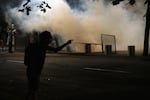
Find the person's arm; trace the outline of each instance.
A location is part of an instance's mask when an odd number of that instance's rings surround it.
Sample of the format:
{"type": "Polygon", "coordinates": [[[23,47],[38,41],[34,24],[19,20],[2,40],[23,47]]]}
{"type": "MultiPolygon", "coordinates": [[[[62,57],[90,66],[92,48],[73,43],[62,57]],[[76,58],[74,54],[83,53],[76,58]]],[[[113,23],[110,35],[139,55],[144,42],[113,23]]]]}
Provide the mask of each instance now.
{"type": "Polygon", "coordinates": [[[59,51],[68,45],[72,42],[72,40],[68,40],[67,42],[60,46],[56,48],[55,48],[48,46],[47,50],[58,52],[59,51]]]}
{"type": "Polygon", "coordinates": [[[25,49],[24,58],[24,63],[27,67],[29,64],[29,57],[28,48],[25,49]]]}

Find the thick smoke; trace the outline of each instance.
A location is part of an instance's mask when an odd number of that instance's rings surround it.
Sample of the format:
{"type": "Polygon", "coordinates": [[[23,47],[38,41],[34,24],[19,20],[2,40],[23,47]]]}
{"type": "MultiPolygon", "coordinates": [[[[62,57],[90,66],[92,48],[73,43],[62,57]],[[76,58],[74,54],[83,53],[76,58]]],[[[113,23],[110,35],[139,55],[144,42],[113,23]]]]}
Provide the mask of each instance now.
{"type": "Polygon", "coordinates": [[[4,29],[7,25],[7,22],[5,20],[5,13],[8,13],[6,12],[8,9],[8,7],[11,8],[15,7],[20,4],[22,0],[0,0],[0,27],[4,27],[4,29]]]}
{"type": "Polygon", "coordinates": [[[145,12],[145,10],[144,3],[140,1],[142,0],[137,0],[137,2],[135,6],[134,7],[130,7],[127,3],[121,3],[120,5],[114,6],[110,3],[105,3],[105,0],[82,0],[82,2],[83,3],[78,3],[78,5],[76,5],[72,2],[68,0],[67,1],[63,0],[45,0],[52,8],[50,11],[48,8],[46,13],[41,12],[35,5],[40,4],[42,0],[32,0],[31,7],[32,5],[32,11],[28,17],[25,13],[18,12],[18,10],[25,1],[19,6],[9,10],[6,14],[7,18],[6,19],[10,22],[14,21],[19,28],[21,30],[25,32],[31,32],[35,30],[39,31],[48,30],[54,33],[60,34],[62,36],[67,39],[73,39],[74,41],[81,42],[101,43],[100,36],[100,34],[107,34],[116,35],[117,43],[117,48],[118,50],[127,49],[128,44],[129,45],[135,45],[137,49],[142,49],[143,45],[144,33],[144,26],[145,20],[143,16],[145,12]],[[76,8],[78,9],[76,10],[72,10],[76,8]],[[73,7],[71,6],[69,5],[73,5],[73,7]]]}

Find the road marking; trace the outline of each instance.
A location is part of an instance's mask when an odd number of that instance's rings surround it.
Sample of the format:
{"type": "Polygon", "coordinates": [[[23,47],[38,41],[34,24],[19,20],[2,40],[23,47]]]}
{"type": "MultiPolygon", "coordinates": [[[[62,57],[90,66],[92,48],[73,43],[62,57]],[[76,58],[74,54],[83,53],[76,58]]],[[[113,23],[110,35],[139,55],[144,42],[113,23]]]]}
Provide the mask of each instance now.
{"type": "Polygon", "coordinates": [[[17,60],[7,60],[7,62],[18,63],[23,64],[24,62],[25,61],[17,60]]]}
{"type": "Polygon", "coordinates": [[[124,73],[128,74],[129,72],[118,70],[105,69],[97,68],[90,68],[88,67],[83,69],[85,70],[98,71],[113,72],[118,73],[124,73]]]}

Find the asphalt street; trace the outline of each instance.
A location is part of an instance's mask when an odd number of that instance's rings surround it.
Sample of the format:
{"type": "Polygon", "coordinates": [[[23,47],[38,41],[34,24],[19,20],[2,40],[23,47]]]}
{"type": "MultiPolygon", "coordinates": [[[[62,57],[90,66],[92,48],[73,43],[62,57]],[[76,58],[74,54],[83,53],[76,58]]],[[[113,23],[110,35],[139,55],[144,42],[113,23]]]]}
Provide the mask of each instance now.
{"type": "MultiPolygon", "coordinates": [[[[47,54],[45,64],[42,73],[40,81],[40,85],[38,95],[38,100],[79,100],[77,99],[84,100],[99,100],[103,98],[106,99],[117,99],[121,100],[127,98],[125,99],[138,98],[150,98],[150,57],[143,57],[113,56],[100,56],[92,55],[60,54],[47,54]]],[[[17,52],[10,54],[6,53],[0,54],[0,100],[25,100],[25,97],[27,89],[26,67],[23,63],[23,52],[17,52]]]]}

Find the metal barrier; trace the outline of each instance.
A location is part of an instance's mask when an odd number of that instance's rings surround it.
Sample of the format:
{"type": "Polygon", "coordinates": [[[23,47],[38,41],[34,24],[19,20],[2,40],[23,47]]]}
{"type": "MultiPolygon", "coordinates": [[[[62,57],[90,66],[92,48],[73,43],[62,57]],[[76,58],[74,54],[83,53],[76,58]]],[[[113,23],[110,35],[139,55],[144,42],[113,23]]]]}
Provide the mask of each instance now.
{"type": "Polygon", "coordinates": [[[131,56],[135,56],[135,46],[128,46],[128,55],[131,56]]]}
{"type": "Polygon", "coordinates": [[[112,45],[105,45],[105,55],[109,56],[112,55],[112,45]]]}
{"type": "MultiPolygon", "coordinates": [[[[84,49],[84,53],[86,54],[90,54],[93,53],[92,48],[93,45],[102,45],[99,43],[90,43],[78,42],[74,42],[74,44],[79,44],[83,45],[84,49]]],[[[99,51],[100,53],[100,50],[99,51]]]]}

